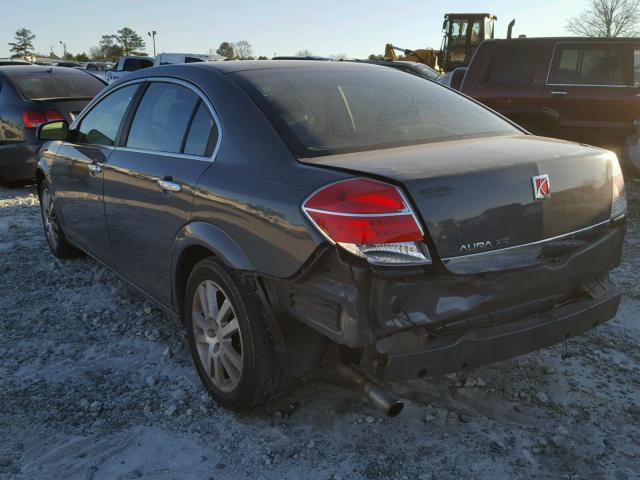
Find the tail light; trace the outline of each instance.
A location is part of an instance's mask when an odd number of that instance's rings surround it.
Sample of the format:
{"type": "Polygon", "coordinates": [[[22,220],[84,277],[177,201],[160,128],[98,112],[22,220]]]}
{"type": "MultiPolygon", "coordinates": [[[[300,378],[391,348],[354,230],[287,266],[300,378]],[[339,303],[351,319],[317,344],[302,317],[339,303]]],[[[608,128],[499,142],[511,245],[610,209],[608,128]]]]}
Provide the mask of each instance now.
{"type": "Polygon", "coordinates": [[[59,112],[55,111],[38,112],[30,111],[24,111],[22,114],[23,122],[26,128],[31,129],[36,128],[45,123],[51,121],[64,120],[64,118],[59,112]]]}
{"type": "Polygon", "coordinates": [[[331,184],[316,192],[304,202],[302,209],[318,230],[333,243],[358,256],[367,259],[370,263],[380,265],[425,264],[432,263],[427,247],[423,241],[424,235],[415,215],[401,191],[397,187],[382,182],[360,178],[354,178],[331,184]]]}
{"type": "Polygon", "coordinates": [[[612,176],[613,192],[611,216],[612,219],[616,219],[625,215],[627,210],[627,201],[625,189],[625,184],[623,175],[617,156],[614,154],[611,159],[612,163],[612,176]]]}

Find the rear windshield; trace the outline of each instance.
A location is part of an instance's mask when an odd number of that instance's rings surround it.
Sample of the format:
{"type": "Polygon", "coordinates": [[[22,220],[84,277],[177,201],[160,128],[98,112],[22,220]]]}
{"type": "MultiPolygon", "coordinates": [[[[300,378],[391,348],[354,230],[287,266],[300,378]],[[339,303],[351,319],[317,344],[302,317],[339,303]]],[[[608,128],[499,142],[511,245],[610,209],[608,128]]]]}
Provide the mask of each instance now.
{"type": "Polygon", "coordinates": [[[462,96],[429,81],[385,67],[317,68],[312,67],[250,70],[231,74],[254,100],[299,157],[306,157],[418,144],[454,139],[514,133],[519,131],[496,115],[462,96]]]}
{"type": "Polygon", "coordinates": [[[25,73],[24,71],[20,73],[14,74],[5,70],[5,74],[20,93],[28,100],[35,100],[55,98],[83,98],[88,99],[92,98],[100,91],[104,88],[104,84],[93,76],[76,70],[69,69],[52,71],[46,70],[25,73]]]}

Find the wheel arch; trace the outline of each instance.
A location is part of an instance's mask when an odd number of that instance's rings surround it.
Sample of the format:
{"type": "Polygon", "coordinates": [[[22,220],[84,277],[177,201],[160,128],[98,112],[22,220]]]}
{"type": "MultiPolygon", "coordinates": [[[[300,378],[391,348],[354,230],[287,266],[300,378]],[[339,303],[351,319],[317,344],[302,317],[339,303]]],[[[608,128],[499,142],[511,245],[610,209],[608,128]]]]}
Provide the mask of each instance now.
{"type": "Polygon", "coordinates": [[[50,175],[47,163],[42,160],[37,162],[35,173],[36,183],[38,194],[40,191],[41,185],[44,180],[46,180],[51,183],[50,179],[50,175]]]}
{"type": "Polygon", "coordinates": [[[230,269],[238,271],[253,271],[253,266],[238,244],[219,227],[205,222],[194,222],[185,226],[179,233],[175,242],[172,263],[172,297],[173,305],[182,320],[185,290],[189,275],[194,266],[203,259],[210,256],[214,256],[230,269]]]}

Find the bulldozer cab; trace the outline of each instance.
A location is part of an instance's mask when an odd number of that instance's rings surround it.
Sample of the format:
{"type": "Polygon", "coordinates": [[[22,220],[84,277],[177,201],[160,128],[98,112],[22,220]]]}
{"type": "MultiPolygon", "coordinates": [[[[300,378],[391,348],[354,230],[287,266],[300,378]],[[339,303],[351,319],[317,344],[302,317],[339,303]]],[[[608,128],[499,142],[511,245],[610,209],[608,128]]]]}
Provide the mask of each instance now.
{"type": "Polygon", "coordinates": [[[459,67],[468,66],[475,50],[482,41],[494,38],[494,28],[497,17],[493,15],[484,13],[477,14],[455,14],[451,13],[445,15],[443,26],[444,33],[439,64],[445,72],[451,71],[459,67]]]}

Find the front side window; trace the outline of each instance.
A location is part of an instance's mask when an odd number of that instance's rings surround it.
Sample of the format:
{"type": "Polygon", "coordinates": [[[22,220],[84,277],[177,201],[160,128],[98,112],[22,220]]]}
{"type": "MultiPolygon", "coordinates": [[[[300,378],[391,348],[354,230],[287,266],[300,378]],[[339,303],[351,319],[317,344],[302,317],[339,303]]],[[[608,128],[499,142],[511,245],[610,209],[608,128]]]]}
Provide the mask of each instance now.
{"type": "Polygon", "coordinates": [[[388,68],[353,66],[355,67],[270,69],[250,70],[235,73],[231,75],[249,94],[300,157],[305,157],[427,143],[446,140],[501,134],[513,134],[519,132],[508,123],[481,106],[432,82],[388,68]]]}
{"type": "Polygon", "coordinates": [[[112,93],[107,96],[94,106],[90,112],[83,118],[77,132],[75,143],[84,144],[106,146],[114,146],[117,134],[127,109],[138,87],[137,84],[121,88],[112,93]]]}
{"type": "Polygon", "coordinates": [[[473,45],[477,45],[483,40],[484,40],[481,36],[481,25],[480,21],[475,21],[472,23],[471,32],[471,44],[473,45]]]}
{"type": "Polygon", "coordinates": [[[540,57],[540,47],[536,44],[512,44],[506,43],[499,46],[497,49],[487,75],[486,82],[491,85],[506,86],[521,86],[533,84],[540,57]]]}
{"type": "Polygon", "coordinates": [[[171,153],[181,153],[183,142],[190,121],[199,101],[199,97],[189,89],[179,85],[168,83],[153,83],[147,88],[134,116],[128,136],[126,147],[171,153]]]}
{"type": "Polygon", "coordinates": [[[613,46],[560,46],[556,50],[549,79],[549,84],[601,85],[625,85],[624,72],[624,57],[625,47],[621,45],[613,46]]]}

